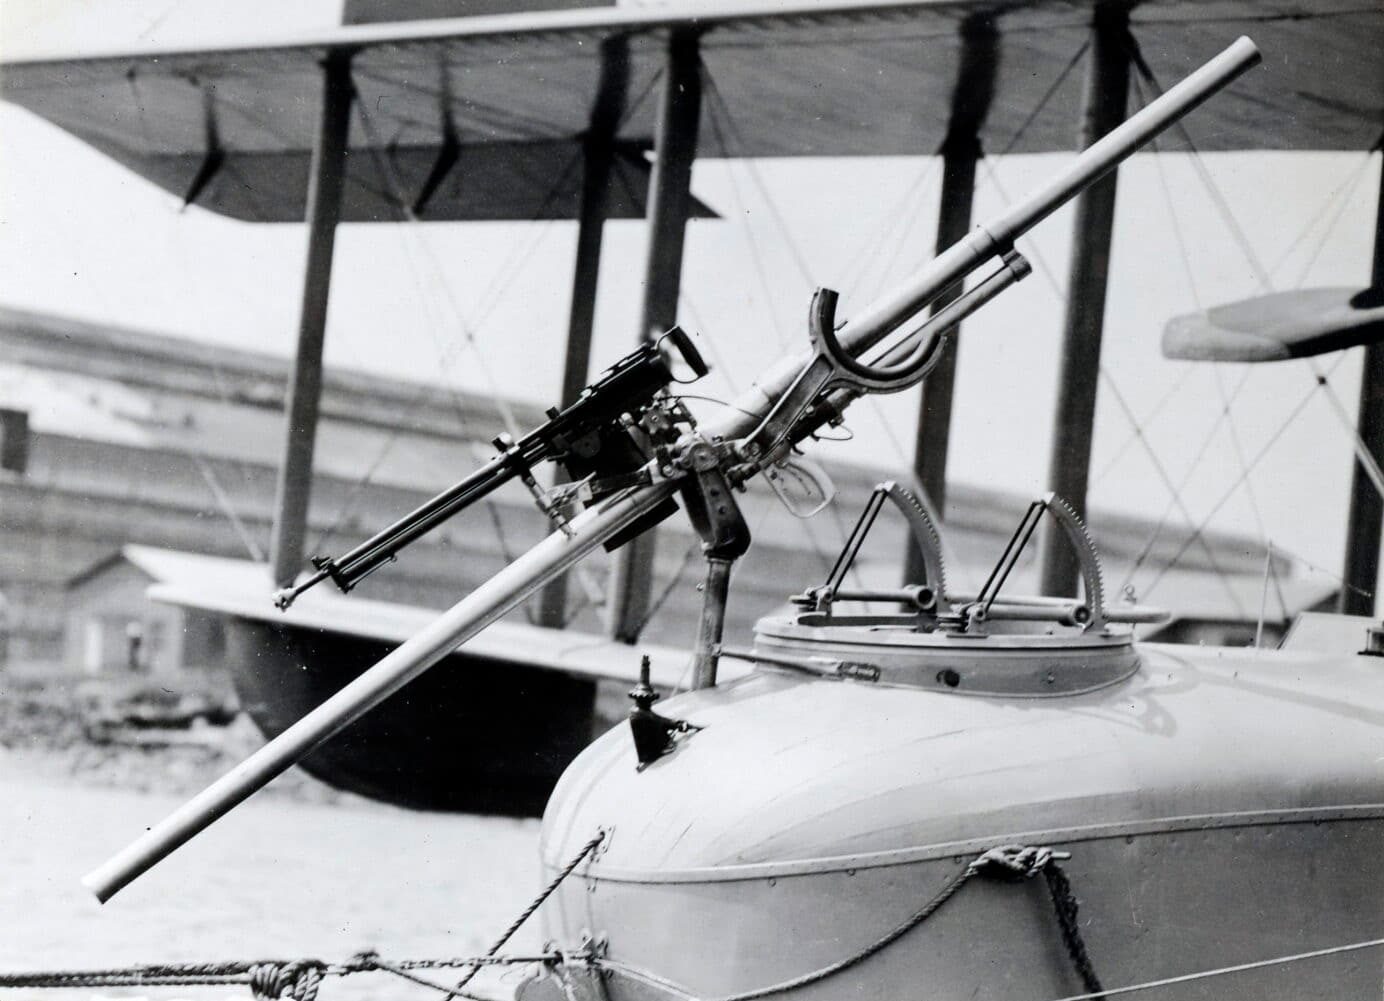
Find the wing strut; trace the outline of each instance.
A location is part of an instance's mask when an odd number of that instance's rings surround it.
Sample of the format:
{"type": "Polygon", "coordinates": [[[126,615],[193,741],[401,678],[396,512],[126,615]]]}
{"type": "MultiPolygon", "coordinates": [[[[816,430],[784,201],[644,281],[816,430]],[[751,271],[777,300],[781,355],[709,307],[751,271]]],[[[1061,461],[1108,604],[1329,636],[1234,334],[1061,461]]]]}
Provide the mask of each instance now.
{"type": "MultiPolygon", "coordinates": [[[[1117,188],[1117,170],[1085,190],[1075,201],[1074,242],[1070,253],[1061,365],[1047,481],[1049,490],[1066,499],[1080,518],[1086,515],[1092,441],[1117,188]]],[[[1091,33],[1080,138],[1082,148],[1088,147],[1115,129],[1126,117],[1131,56],[1128,7],[1111,4],[1096,7],[1091,33]]],[[[1051,596],[1074,597],[1080,570],[1072,548],[1058,532],[1048,531],[1041,540],[1040,593],[1051,596]]]]}
{"type": "Polygon", "coordinates": [[[271,545],[271,567],[276,587],[292,585],[303,562],[322,380],[322,360],[336,226],[340,215],[350,111],[354,95],[348,55],[334,51],[324,60],[322,104],[311,165],[307,206],[308,248],[297,346],[288,388],[284,450],[278,478],[271,545]]]}
{"type": "MultiPolygon", "coordinates": [[[[691,209],[690,177],[698,139],[702,86],[698,33],[693,29],[673,31],[668,42],[656,132],[655,162],[650,180],[647,206],[648,236],[640,341],[648,341],[676,325],[686,223],[691,209]]],[[[613,639],[634,643],[648,613],[657,540],[653,532],[646,532],[614,555],[610,576],[606,630],[613,639]]]]}

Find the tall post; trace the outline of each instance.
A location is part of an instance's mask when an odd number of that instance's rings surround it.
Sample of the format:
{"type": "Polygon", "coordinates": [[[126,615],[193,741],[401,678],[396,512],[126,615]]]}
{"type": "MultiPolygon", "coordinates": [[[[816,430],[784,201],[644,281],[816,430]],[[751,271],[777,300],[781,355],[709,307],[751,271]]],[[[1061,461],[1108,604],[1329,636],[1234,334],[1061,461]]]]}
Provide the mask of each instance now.
{"type": "MultiPolygon", "coordinates": [[[[997,34],[992,18],[986,14],[973,14],[963,20],[960,31],[961,49],[957,80],[953,90],[948,130],[940,150],[943,159],[939,215],[935,248],[938,255],[967,235],[971,226],[976,167],[981,155],[980,132],[992,103],[998,61],[997,34]]],[[[913,470],[937,513],[944,515],[946,495],[946,473],[959,339],[959,329],[948,338],[950,344],[923,384],[915,443],[913,470]]],[[[921,554],[911,545],[906,554],[905,581],[919,581],[926,575],[921,554]]],[[[959,297],[961,288],[953,288],[937,299],[932,308],[933,315],[959,297]]]]}
{"type": "MultiPolygon", "coordinates": [[[[685,230],[691,204],[690,181],[697,142],[701,105],[701,85],[698,37],[694,30],[675,30],[669,38],[655,140],[656,156],[650,180],[646,216],[649,233],[643,294],[641,338],[646,340],[658,335],[676,323],[685,230]]],[[[617,551],[612,564],[606,626],[609,635],[623,642],[634,642],[648,612],[656,542],[655,534],[648,530],[617,551]]]]}
{"type": "MultiPolygon", "coordinates": [[[[587,132],[582,136],[583,178],[565,360],[559,405],[564,408],[573,403],[589,381],[589,368],[604,227],[608,215],[615,139],[627,100],[629,73],[628,39],[618,35],[603,42],[598,87],[587,132]]],[[[554,578],[540,593],[538,601],[539,624],[552,628],[562,628],[566,623],[567,577],[554,578]]]]}
{"type": "MultiPolygon", "coordinates": [[[[1381,541],[1381,521],[1384,517],[1384,502],[1357,458],[1353,470],[1341,590],[1337,609],[1344,614],[1373,616],[1376,604],[1374,596],[1378,577],[1381,541]]],[[[1376,342],[1365,346],[1357,424],[1359,436],[1376,459],[1384,464],[1384,344],[1376,342]]],[[[1370,284],[1376,289],[1384,288],[1384,157],[1383,153],[1370,284]]]]}
{"type": "MultiPolygon", "coordinates": [[[[1117,171],[1112,171],[1076,198],[1074,238],[1070,259],[1059,384],[1048,475],[1049,488],[1069,502],[1080,516],[1086,515],[1091,450],[1117,186],[1117,171]]],[[[1105,4],[1095,9],[1087,68],[1080,145],[1084,150],[1125,120],[1129,84],[1128,9],[1124,4],[1105,4]]],[[[1075,595],[1079,573],[1076,557],[1062,531],[1045,531],[1042,544],[1041,589],[1047,595],[1075,595]]]]}
{"type": "Polygon", "coordinates": [[[339,220],[350,111],[353,94],[348,55],[332,51],[323,63],[323,87],[320,114],[312,155],[306,207],[308,243],[297,349],[291,370],[285,409],[286,427],[283,460],[279,470],[271,544],[271,564],[276,587],[292,584],[303,562],[322,380],[322,358],[336,226],[339,220]]]}

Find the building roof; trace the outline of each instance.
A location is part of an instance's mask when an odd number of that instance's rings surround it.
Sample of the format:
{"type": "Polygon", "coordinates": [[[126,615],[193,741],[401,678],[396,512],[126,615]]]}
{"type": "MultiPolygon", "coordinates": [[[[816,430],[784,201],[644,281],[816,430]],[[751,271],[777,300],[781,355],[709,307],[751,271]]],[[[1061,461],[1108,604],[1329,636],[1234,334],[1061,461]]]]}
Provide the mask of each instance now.
{"type": "MultiPolygon", "coordinates": [[[[271,467],[279,464],[288,360],[169,336],[0,307],[0,397],[13,407],[27,411],[33,432],[271,467]]],[[[325,373],[322,412],[314,460],[317,473],[349,481],[359,480],[368,458],[378,456],[371,482],[434,493],[477,464],[477,452],[491,453],[490,438],[503,424],[496,402],[472,394],[330,368],[325,373]]],[[[520,421],[534,425],[542,418],[534,406],[509,403],[520,421]]]]}

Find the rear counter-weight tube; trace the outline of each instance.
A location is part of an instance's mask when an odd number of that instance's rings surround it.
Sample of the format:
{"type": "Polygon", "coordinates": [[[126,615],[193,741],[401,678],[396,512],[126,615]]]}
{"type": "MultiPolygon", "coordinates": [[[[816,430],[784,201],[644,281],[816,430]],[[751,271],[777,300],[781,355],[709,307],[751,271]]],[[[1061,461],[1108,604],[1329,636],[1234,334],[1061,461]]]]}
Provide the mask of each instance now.
{"type": "Polygon", "coordinates": [[[670,497],[676,483],[664,481],[634,491],[586,511],[571,521],[572,537],[557,531],[537,544],[341,690],[83,879],[83,883],[103,902],[349,724],[358,719],[546,583],[670,497]]]}

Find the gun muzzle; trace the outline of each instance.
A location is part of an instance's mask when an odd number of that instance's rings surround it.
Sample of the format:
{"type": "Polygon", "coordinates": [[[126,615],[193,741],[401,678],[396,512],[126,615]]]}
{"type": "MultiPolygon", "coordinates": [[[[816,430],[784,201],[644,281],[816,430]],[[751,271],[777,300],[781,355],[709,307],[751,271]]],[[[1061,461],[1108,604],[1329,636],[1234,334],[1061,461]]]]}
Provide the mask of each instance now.
{"type": "Polygon", "coordinates": [[[572,536],[555,531],[314,710],[106,862],[81,880],[102,903],[353,721],[362,716],[549,581],[665,501],[676,488],[671,480],[634,490],[582,513],[571,522],[572,536]]]}
{"type": "MultiPolygon", "coordinates": [[[[935,258],[911,280],[872,303],[850,319],[839,333],[840,344],[857,358],[913,318],[944,291],[994,259],[1000,258],[1013,247],[1014,241],[1263,59],[1250,38],[1242,37],[1077,156],[1051,180],[1009,208],[1003,215],[981,226],[935,258]]],[[[806,354],[784,359],[732,403],[734,408],[712,430],[728,439],[742,437],[755,429],[812,357],[806,354]]],[[[921,329],[899,346],[904,351],[926,333],[921,329]]]]}

